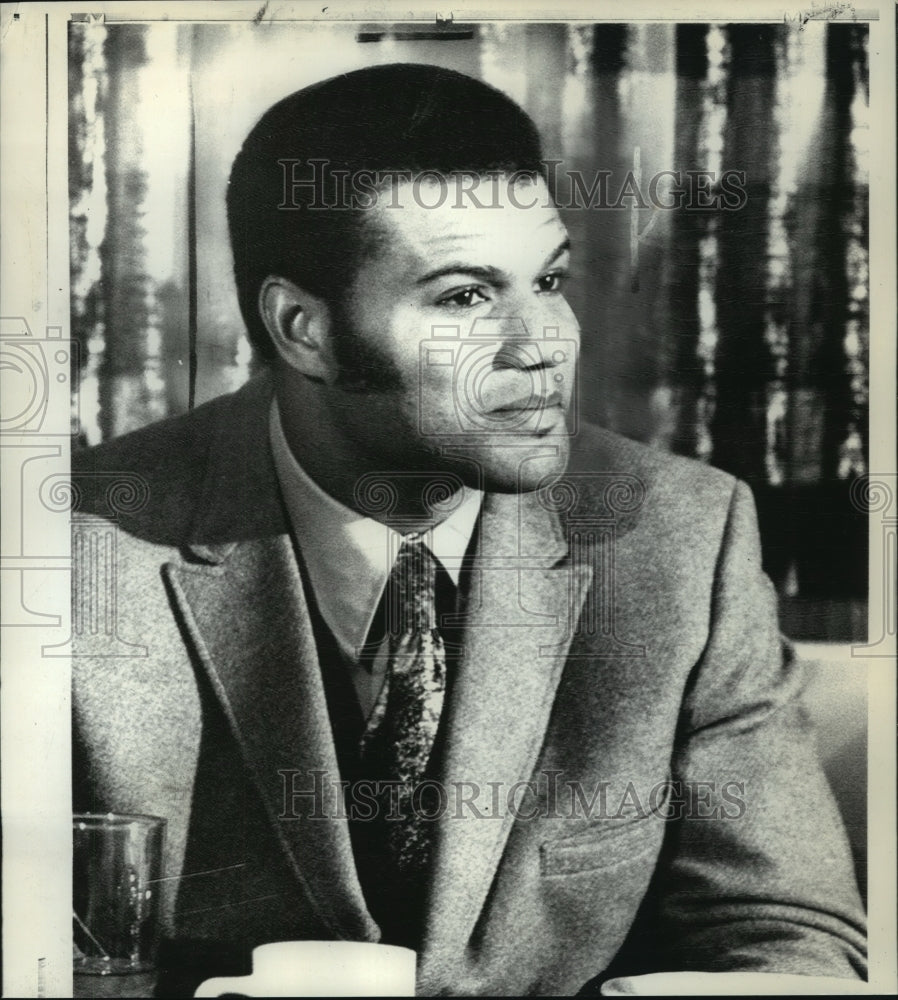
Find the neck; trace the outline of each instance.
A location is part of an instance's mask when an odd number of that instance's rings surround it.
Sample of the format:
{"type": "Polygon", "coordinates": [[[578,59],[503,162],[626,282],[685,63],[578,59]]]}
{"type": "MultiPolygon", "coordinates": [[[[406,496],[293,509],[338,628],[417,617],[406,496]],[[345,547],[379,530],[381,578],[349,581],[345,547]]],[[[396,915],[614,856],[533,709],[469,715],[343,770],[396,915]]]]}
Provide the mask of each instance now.
{"type": "Polygon", "coordinates": [[[403,532],[422,531],[440,524],[457,505],[450,502],[453,493],[435,489],[439,507],[435,509],[424,502],[428,486],[447,482],[444,474],[430,470],[385,471],[389,465],[363,449],[346,435],[340,422],[334,419],[334,409],[325,397],[327,389],[289,372],[279,372],[275,374],[276,396],[284,434],[293,456],[305,472],[321,489],[343,505],[394,528],[400,525],[403,532]]]}

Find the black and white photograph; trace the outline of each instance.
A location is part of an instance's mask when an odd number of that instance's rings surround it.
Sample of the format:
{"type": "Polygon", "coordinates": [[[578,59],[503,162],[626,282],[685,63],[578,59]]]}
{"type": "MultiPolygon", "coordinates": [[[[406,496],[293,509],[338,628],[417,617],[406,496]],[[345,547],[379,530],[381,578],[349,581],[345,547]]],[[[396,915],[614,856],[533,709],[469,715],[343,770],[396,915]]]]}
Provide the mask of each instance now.
{"type": "Polygon", "coordinates": [[[895,6],[582,4],[562,8],[170,3],[2,4],[0,444],[3,484],[3,996],[64,997],[558,995],[870,995],[896,992],[895,654],[898,479],[895,470],[895,6]]]}

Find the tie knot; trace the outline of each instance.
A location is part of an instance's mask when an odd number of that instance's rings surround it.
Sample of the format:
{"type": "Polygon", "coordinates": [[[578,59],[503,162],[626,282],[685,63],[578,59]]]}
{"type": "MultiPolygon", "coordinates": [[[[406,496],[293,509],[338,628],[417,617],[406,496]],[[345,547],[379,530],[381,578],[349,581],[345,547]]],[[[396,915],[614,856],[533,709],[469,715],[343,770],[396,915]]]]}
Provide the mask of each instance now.
{"type": "Polygon", "coordinates": [[[395,590],[398,631],[402,633],[420,633],[436,628],[435,590],[438,565],[436,558],[419,536],[407,536],[402,542],[392,572],[392,579],[395,590]]]}

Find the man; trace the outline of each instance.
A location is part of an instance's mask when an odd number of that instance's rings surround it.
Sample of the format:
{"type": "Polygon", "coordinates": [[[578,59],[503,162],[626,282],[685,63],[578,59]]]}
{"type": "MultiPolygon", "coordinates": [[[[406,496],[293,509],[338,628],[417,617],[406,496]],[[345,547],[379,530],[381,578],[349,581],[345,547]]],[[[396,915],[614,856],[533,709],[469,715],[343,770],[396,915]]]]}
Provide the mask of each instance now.
{"type": "MultiPolygon", "coordinates": [[[[800,679],[777,634],[774,592],[762,572],[751,492],[726,474],[577,423],[574,387],[579,328],[563,294],[571,249],[553,204],[533,123],[501,93],[459,74],[427,66],[395,65],[349,73],[292,95],[270,109],[247,138],[230,175],[228,209],[239,301],[252,340],[268,370],[232,396],[76,456],[80,532],[115,532],[117,624],[85,638],[74,664],[76,808],[161,815],[167,819],[166,933],[192,956],[242,954],[257,943],[294,938],[341,938],[406,944],[416,949],[422,993],[569,993],[613,975],[663,970],[759,971],[852,977],[864,974],[863,918],[840,821],[795,701],[800,679]],[[137,491],[116,507],[110,485],[121,474],[137,491]]],[[[76,608],[90,608],[93,563],[88,559],[76,589],[76,608]]]]}

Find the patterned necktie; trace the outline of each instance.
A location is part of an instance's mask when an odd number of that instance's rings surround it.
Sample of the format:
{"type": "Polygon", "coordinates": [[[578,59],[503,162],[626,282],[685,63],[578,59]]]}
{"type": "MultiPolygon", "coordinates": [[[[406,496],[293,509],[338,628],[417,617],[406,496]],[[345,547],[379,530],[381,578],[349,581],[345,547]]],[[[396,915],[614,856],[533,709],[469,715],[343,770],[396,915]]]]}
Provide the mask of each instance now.
{"type": "MultiPolygon", "coordinates": [[[[437,563],[432,553],[417,534],[404,537],[391,574],[387,596],[389,657],[385,681],[361,739],[362,758],[377,761],[378,778],[399,782],[395,800],[402,818],[387,820],[389,851],[398,870],[402,875],[417,876],[426,871],[430,856],[430,823],[420,816],[419,796],[413,796],[415,786],[423,778],[437,733],[446,687],[446,656],[443,641],[437,628],[435,601],[437,563]]],[[[384,812],[390,805],[389,787],[379,801],[384,812]]]]}

